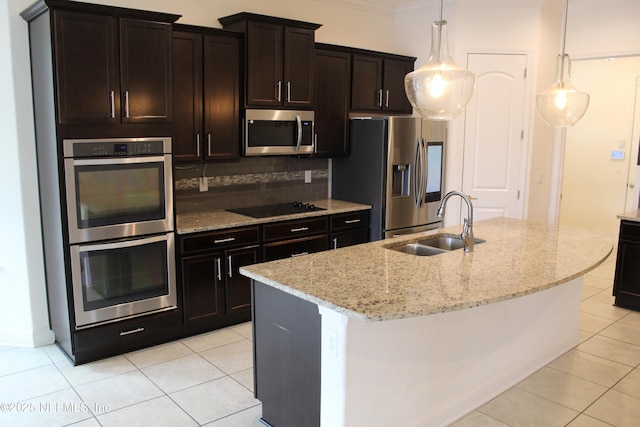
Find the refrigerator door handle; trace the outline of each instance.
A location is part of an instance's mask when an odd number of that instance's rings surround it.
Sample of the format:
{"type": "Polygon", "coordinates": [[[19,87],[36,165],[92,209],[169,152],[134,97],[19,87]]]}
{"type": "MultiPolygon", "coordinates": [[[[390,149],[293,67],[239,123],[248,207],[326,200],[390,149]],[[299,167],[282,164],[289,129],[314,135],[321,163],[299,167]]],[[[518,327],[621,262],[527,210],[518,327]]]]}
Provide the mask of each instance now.
{"type": "Polygon", "coordinates": [[[422,138],[423,161],[424,175],[424,179],[422,185],[423,190],[421,194],[421,205],[423,202],[426,206],[427,200],[427,190],[428,168],[428,155],[427,144],[426,139],[422,138]]]}
{"type": "Polygon", "coordinates": [[[423,173],[423,155],[422,142],[420,138],[417,138],[416,147],[415,157],[414,162],[414,170],[413,177],[414,183],[413,187],[414,193],[414,204],[416,208],[420,208],[423,202],[422,195],[424,178],[423,173]]]}

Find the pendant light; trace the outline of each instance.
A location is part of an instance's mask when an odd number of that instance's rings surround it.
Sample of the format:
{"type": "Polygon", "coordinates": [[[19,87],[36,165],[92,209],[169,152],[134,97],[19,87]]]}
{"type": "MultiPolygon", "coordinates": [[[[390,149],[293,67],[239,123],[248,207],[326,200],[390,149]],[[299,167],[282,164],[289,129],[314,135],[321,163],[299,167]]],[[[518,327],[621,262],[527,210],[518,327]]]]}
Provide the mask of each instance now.
{"type": "Polygon", "coordinates": [[[427,62],[417,70],[409,73],[405,76],[405,90],[408,98],[416,113],[425,118],[437,120],[449,120],[458,116],[464,110],[474,92],[475,80],[473,73],[456,65],[450,56],[448,50],[447,21],[442,19],[443,0],[440,1],[440,20],[432,23],[431,51],[427,62]]]}
{"type": "Polygon", "coordinates": [[[570,69],[571,65],[569,55],[565,53],[565,48],[568,10],[568,0],[567,0],[565,13],[564,32],[562,42],[562,53],[558,56],[556,77],[553,85],[536,96],[536,106],[539,113],[542,118],[548,125],[556,127],[563,127],[572,126],[580,120],[586,112],[589,102],[589,94],[578,90],[571,84],[570,77],[570,69]]]}

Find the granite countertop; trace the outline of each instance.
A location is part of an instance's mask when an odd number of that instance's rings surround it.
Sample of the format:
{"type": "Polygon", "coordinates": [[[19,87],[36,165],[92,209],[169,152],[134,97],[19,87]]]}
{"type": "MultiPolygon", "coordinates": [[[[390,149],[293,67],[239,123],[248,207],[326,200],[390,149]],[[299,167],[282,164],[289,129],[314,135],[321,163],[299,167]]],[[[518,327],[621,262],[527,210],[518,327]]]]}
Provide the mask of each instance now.
{"type": "Polygon", "coordinates": [[[251,225],[255,225],[286,220],[297,219],[358,211],[371,209],[370,205],[356,203],[332,199],[325,199],[312,202],[315,206],[326,209],[320,211],[302,212],[294,214],[278,216],[266,218],[255,218],[223,210],[183,214],[176,215],[176,230],[177,234],[186,234],[207,231],[218,230],[251,225]]]}
{"type": "Polygon", "coordinates": [[[617,215],[617,218],[623,220],[638,222],[640,222],[640,210],[635,210],[633,211],[625,212],[625,213],[617,215]]]}
{"type": "Polygon", "coordinates": [[[612,242],[605,235],[575,228],[503,218],[475,222],[474,227],[475,238],[487,240],[475,245],[474,252],[467,254],[461,249],[429,257],[421,257],[383,248],[389,244],[414,241],[429,235],[444,233],[459,233],[462,227],[458,226],[302,256],[243,267],[239,272],[251,278],[306,300],[363,321],[379,321],[419,316],[463,309],[510,299],[550,288],[583,275],[603,262],[612,251],[612,242]]]}

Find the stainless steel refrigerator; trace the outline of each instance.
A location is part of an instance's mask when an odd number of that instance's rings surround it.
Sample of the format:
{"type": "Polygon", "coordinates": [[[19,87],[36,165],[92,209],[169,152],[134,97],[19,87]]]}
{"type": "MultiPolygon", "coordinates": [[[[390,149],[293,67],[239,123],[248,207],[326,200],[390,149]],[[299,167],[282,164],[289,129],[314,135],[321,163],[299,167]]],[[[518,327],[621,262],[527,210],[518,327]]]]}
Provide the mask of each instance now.
{"type": "Polygon", "coordinates": [[[391,117],[353,118],[350,122],[350,155],[346,158],[336,158],[332,160],[332,198],[373,205],[370,216],[370,240],[374,241],[399,235],[424,231],[441,227],[443,220],[436,215],[442,197],[447,124],[441,121],[429,121],[416,117],[401,116],[391,117]]]}

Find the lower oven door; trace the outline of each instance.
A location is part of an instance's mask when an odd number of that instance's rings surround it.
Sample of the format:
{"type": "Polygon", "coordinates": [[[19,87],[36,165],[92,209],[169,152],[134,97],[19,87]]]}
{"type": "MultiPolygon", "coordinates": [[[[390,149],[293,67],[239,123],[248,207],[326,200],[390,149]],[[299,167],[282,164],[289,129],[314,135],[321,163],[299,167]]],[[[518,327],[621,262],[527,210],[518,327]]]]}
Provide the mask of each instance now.
{"type": "Polygon", "coordinates": [[[70,246],[75,320],[77,329],[159,311],[172,309],[177,306],[174,250],[174,233],[93,244],[74,245],[70,246]]]}

